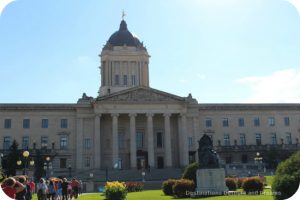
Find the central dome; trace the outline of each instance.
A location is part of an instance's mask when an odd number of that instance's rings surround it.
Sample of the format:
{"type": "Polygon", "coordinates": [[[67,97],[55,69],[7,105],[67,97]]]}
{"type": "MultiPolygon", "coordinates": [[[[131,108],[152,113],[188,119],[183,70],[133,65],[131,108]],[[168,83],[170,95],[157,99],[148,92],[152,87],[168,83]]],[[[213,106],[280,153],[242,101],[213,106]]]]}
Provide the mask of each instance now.
{"type": "Polygon", "coordinates": [[[136,36],[135,36],[127,29],[127,25],[125,21],[123,19],[120,24],[120,26],[119,30],[112,34],[109,39],[107,43],[107,45],[112,46],[125,46],[123,45],[137,47],[142,47],[143,45],[136,36]]]}

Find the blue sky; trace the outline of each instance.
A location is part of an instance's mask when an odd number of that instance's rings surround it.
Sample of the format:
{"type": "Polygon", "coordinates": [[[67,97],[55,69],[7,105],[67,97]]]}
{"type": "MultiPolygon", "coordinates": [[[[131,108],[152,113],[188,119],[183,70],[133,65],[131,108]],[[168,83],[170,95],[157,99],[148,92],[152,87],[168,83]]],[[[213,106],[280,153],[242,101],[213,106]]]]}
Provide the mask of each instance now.
{"type": "Polygon", "coordinates": [[[127,14],[125,19],[131,32],[135,33],[146,46],[150,55],[150,85],[154,88],[182,96],[187,96],[189,92],[201,103],[257,103],[300,102],[300,15],[295,6],[284,0],[148,0],[41,0],[17,0],[5,7],[0,17],[0,103],[75,103],[84,91],[91,96],[96,96],[100,85],[99,59],[98,55],[111,34],[118,29],[123,8],[127,14]]]}

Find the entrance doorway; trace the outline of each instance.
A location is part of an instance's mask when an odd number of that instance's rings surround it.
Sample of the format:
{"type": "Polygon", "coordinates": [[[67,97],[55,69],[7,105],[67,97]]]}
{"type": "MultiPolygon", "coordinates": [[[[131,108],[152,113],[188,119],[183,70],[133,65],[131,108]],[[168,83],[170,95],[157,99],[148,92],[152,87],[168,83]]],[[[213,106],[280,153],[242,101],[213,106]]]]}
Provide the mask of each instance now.
{"type": "Polygon", "coordinates": [[[157,168],[159,169],[163,169],[164,167],[164,158],[162,156],[158,156],[157,159],[157,168]]]}
{"type": "Polygon", "coordinates": [[[148,167],[148,153],[147,151],[137,150],[137,169],[147,169],[148,167]]]}

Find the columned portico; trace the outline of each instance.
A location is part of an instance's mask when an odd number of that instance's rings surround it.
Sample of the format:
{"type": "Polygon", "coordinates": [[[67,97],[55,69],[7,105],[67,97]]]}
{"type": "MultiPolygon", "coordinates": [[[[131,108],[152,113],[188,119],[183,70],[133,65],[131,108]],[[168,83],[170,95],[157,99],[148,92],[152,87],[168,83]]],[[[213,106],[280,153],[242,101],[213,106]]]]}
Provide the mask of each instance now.
{"type": "Polygon", "coordinates": [[[153,118],[154,114],[150,113],[148,113],[146,114],[147,118],[147,127],[148,143],[148,164],[150,167],[154,167],[155,163],[154,165],[154,144],[153,137],[154,139],[153,134],[153,118]]]}
{"type": "Polygon", "coordinates": [[[136,168],[137,166],[136,148],[136,121],[135,119],[137,115],[135,113],[131,113],[129,114],[130,120],[130,165],[132,169],[136,168]]]}
{"type": "Polygon", "coordinates": [[[172,167],[172,156],[171,141],[170,124],[170,118],[171,114],[170,113],[166,113],[164,114],[164,118],[165,138],[165,155],[165,162],[166,167],[172,167]]]}
{"type": "Polygon", "coordinates": [[[77,132],[76,136],[76,168],[78,169],[82,169],[83,165],[83,118],[77,118],[77,122],[76,131],[77,132]]]}
{"type": "Polygon", "coordinates": [[[94,151],[94,168],[99,169],[101,168],[101,139],[100,128],[100,124],[101,114],[99,114],[95,116],[95,120],[94,125],[95,123],[94,132],[94,139],[93,143],[94,151]]]}
{"type": "Polygon", "coordinates": [[[111,113],[112,119],[112,167],[113,167],[118,163],[119,155],[118,138],[118,120],[119,114],[117,113],[113,113],[112,115],[111,113]]]}

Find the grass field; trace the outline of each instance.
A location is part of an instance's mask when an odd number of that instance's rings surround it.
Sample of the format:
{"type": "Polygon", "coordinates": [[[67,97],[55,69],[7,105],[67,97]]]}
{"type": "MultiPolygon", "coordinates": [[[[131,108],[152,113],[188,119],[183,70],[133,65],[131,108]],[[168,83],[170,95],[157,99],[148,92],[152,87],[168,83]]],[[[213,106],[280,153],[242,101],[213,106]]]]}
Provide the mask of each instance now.
{"type": "MultiPolygon", "coordinates": [[[[165,196],[162,191],[163,190],[145,190],[147,191],[138,192],[128,193],[127,198],[127,200],[170,200],[174,199],[173,197],[169,196],[165,196]]],[[[203,198],[203,199],[208,200],[273,200],[273,198],[271,195],[271,189],[264,189],[264,195],[237,195],[219,196],[203,198]]],[[[104,200],[105,198],[103,194],[104,193],[94,193],[90,194],[84,194],[80,196],[77,200],[104,200]]],[[[273,179],[274,178],[270,176],[266,176],[268,185],[272,185],[273,179]]],[[[195,198],[183,198],[185,199],[180,199],[183,200],[190,200],[195,198]]],[[[37,200],[36,195],[33,199],[33,200],[37,200]]],[[[240,188],[238,191],[242,191],[240,188]]]]}

